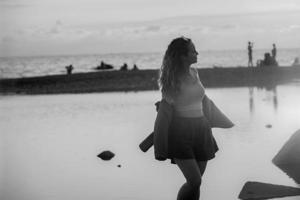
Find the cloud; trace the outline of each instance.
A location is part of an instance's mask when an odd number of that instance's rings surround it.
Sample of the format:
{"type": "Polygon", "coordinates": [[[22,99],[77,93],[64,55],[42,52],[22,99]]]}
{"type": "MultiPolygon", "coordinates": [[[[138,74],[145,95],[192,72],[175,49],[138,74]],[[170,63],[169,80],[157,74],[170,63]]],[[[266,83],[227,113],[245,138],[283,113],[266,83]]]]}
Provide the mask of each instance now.
{"type": "Polygon", "coordinates": [[[137,40],[145,38],[149,38],[150,39],[154,37],[158,38],[163,37],[167,38],[179,35],[191,35],[195,34],[204,35],[208,35],[214,33],[218,33],[226,31],[229,32],[233,30],[237,29],[238,25],[228,24],[219,26],[215,25],[189,24],[188,25],[174,24],[124,24],[119,26],[113,27],[103,27],[99,26],[89,27],[82,27],[71,30],[72,29],[66,30],[62,25],[59,33],[58,27],[54,26],[51,33],[53,35],[57,35],[67,33],[67,31],[71,38],[73,34],[74,38],[77,32],[79,34],[83,37],[88,37],[93,38],[99,40],[105,39],[112,40],[124,41],[131,40],[137,40]]]}
{"type": "Polygon", "coordinates": [[[146,26],[145,31],[153,32],[156,32],[160,30],[160,26],[152,25],[147,27],[146,26]]]}
{"type": "MultiPolygon", "coordinates": [[[[115,38],[122,39],[136,39],[143,38],[160,37],[176,35],[188,35],[192,33],[204,33],[202,34],[208,33],[213,30],[212,27],[210,27],[199,25],[172,25],[165,24],[161,25],[144,25],[128,26],[124,25],[120,27],[109,28],[103,29],[100,35],[108,38],[117,39],[115,38]]],[[[228,29],[230,28],[226,27],[224,27],[228,29]]]]}
{"type": "Polygon", "coordinates": [[[1,6],[2,8],[15,9],[27,7],[30,5],[20,4],[3,4],[5,5],[2,4],[1,6]]]}
{"type": "Polygon", "coordinates": [[[4,36],[3,38],[2,36],[1,43],[4,44],[8,45],[15,41],[15,38],[11,36],[4,36]]]}
{"type": "Polygon", "coordinates": [[[291,25],[287,27],[283,27],[282,30],[281,28],[279,32],[283,33],[287,32],[300,31],[300,25],[296,24],[292,25],[291,25]]]}
{"type": "Polygon", "coordinates": [[[231,24],[225,24],[227,25],[222,25],[221,24],[220,29],[225,30],[231,30],[236,29],[239,27],[237,25],[231,24]]]}
{"type": "Polygon", "coordinates": [[[2,44],[12,44],[19,47],[23,46],[24,52],[26,52],[25,46],[44,50],[43,54],[47,54],[48,48],[64,50],[69,53],[82,51],[83,52],[117,52],[129,50],[132,51],[142,51],[155,50],[165,48],[166,43],[175,37],[183,35],[192,38],[195,42],[199,43],[202,49],[239,48],[243,48],[244,43],[250,39],[254,40],[257,44],[263,47],[267,45],[271,42],[281,43],[286,45],[295,46],[295,41],[299,41],[300,23],[297,21],[299,14],[279,15],[268,14],[260,16],[256,15],[228,16],[211,17],[203,16],[189,16],[138,22],[128,22],[104,24],[96,21],[91,23],[72,23],[63,19],[65,18],[52,19],[51,23],[45,23],[37,25],[29,25],[25,27],[16,27],[16,30],[6,30],[6,32],[1,34],[7,36],[0,39],[2,44]]]}
{"type": "Polygon", "coordinates": [[[15,41],[16,41],[14,37],[5,35],[6,36],[3,36],[0,40],[0,56],[4,56],[8,54],[10,54],[11,50],[11,47],[13,47],[15,43],[15,41]]]}
{"type": "Polygon", "coordinates": [[[0,0],[0,4],[1,8],[8,9],[13,9],[26,7],[31,5],[28,3],[20,3],[19,1],[15,0],[0,0]]]}
{"type": "Polygon", "coordinates": [[[33,26],[21,28],[18,28],[14,30],[7,31],[5,34],[5,38],[9,37],[14,38],[15,38],[15,41],[22,43],[22,41],[27,42],[34,42],[38,41],[45,42],[49,42],[57,40],[59,40],[63,42],[66,41],[70,41],[79,40],[83,38],[88,37],[93,34],[96,35],[99,33],[95,31],[90,31],[83,28],[73,27],[65,25],[61,20],[56,20],[53,24],[52,26],[43,25],[41,26],[33,26]]]}
{"type": "Polygon", "coordinates": [[[50,29],[48,33],[51,35],[54,34],[56,35],[61,33],[62,32],[64,27],[63,28],[63,24],[60,20],[56,20],[55,25],[50,29]]]}
{"type": "Polygon", "coordinates": [[[55,25],[58,26],[62,26],[63,24],[61,20],[56,20],[55,25]]]}

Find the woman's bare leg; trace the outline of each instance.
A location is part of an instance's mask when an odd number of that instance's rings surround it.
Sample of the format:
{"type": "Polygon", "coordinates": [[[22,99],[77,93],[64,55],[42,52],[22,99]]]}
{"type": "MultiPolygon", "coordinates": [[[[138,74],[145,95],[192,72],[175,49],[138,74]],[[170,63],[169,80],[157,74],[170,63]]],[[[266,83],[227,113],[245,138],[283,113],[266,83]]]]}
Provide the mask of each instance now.
{"type": "Polygon", "coordinates": [[[178,193],[177,200],[199,200],[200,194],[200,187],[202,179],[200,168],[196,160],[194,159],[175,159],[175,161],[178,166],[182,172],[187,181],[180,189],[178,193]]]}
{"type": "Polygon", "coordinates": [[[207,165],[207,161],[197,161],[197,163],[199,167],[202,177],[204,173],[207,165]]]}

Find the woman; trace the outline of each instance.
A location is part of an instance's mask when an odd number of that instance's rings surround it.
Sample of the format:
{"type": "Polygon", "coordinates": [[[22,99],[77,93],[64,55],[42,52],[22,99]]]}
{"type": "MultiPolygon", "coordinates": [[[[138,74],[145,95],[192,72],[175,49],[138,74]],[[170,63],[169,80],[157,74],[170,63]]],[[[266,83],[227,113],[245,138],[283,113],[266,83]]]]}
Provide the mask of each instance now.
{"type": "Polygon", "coordinates": [[[181,37],[173,40],[169,45],[164,56],[159,81],[162,94],[162,99],[173,107],[172,121],[169,128],[168,139],[168,152],[167,157],[171,159],[172,163],[176,163],[186,179],[186,183],[181,188],[178,193],[177,199],[180,200],[186,199],[193,200],[199,199],[200,195],[200,187],[202,179],[207,163],[207,161],[215,157],[215,153],[218,151],[218,147],[212,134],[210,125],[204,115],[202,101],[205,95],[205,90],[199,78],[197,70],[191,67],[192,64],[196,63],[198,54],[192,41],[187,38],[181,37]]]}

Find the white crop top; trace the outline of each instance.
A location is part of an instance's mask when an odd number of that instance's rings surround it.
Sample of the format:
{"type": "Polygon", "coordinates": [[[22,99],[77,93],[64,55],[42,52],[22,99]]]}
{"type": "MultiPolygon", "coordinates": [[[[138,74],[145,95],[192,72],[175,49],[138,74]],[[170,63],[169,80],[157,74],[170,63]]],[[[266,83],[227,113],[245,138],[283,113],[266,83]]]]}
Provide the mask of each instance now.
{"type": "Polygon", "coordinates": [[[174,109],[175,107],[175,112],[177,116],[186,117],[200,117],[204,115],[203,113],[202,102],[205,92],[204,88],[199,78],[198,74],[197,69],[191,68],[190,72],[193,77],[197,81],[191,82],[181,82],[180,90],[178,94],[174,97],[173,101],[174,109]]]}

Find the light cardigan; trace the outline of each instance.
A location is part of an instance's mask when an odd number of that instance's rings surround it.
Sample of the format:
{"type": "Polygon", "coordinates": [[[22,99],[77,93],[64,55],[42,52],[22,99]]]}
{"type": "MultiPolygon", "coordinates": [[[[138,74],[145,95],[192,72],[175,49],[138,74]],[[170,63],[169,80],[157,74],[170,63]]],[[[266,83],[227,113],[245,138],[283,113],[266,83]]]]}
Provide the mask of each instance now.
{"type": "MultiPolygon", "coordinates": [[[[163,100],[159,102],[159,105],[155,104],[159,107],[157,110],[157,114],[154,126],[154,132],[150,134],[147,138],[142,141],[139,146],[141,150],[145,152],[154,144],[154,149],[155,159],[160,160],[166,160],[168,155],[168,137],[169,127],[172,120],[174,110],[173,106],[163,99],[163,100]]],[[[234,125],[215,105],[212,100],[211,100],[205,95],[202,102],[203,104],[203,111],[205,116],[209,122],[211,127],[224,128],[230,128],[234,126],[234,125]]]]}

